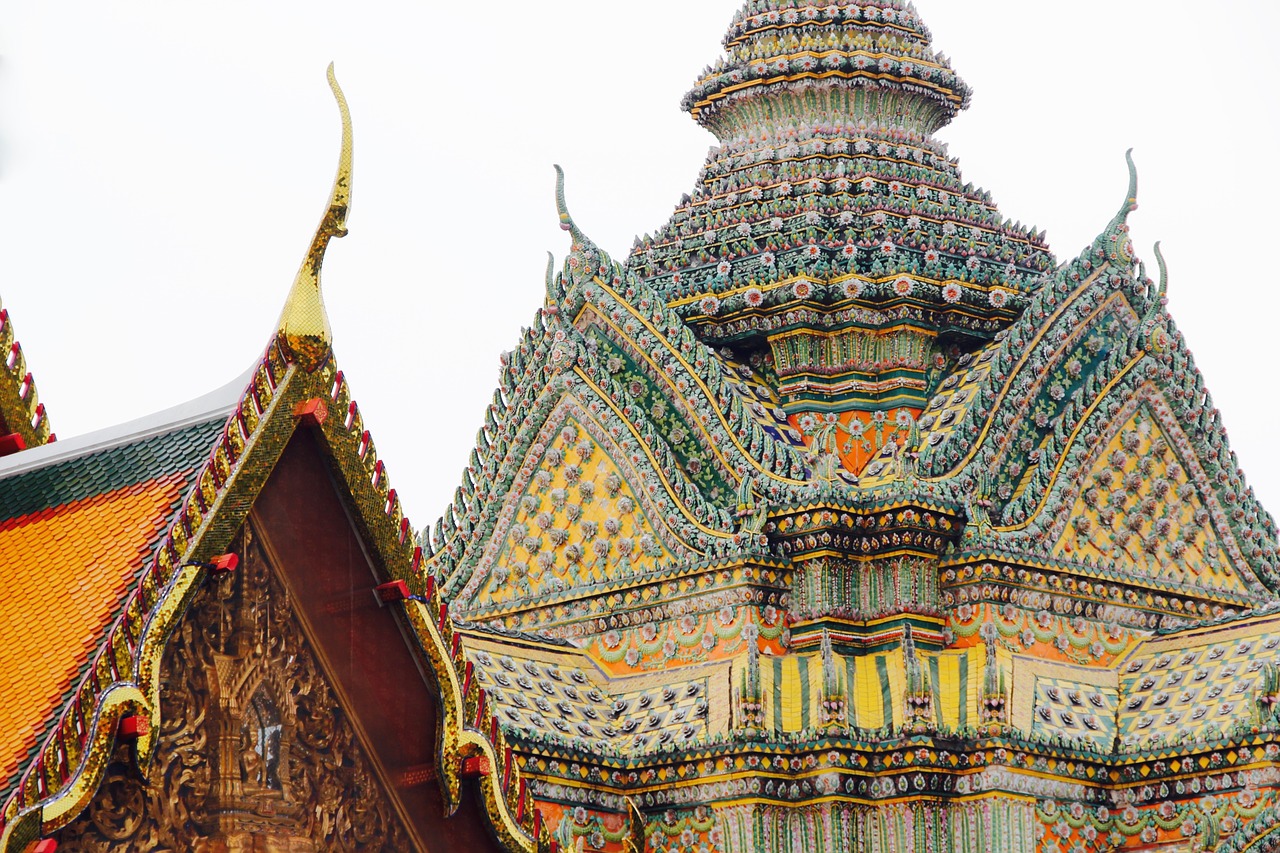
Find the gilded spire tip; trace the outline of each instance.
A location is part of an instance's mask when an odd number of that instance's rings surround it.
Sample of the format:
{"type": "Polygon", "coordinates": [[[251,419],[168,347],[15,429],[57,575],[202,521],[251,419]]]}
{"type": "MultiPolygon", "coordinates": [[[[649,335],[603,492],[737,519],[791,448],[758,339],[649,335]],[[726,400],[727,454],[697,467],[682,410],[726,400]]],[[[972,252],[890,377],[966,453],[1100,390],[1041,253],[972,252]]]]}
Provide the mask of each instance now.
{"type": "Polygon", "coordinates": [[[344,237],[348,232],[346,223],[351,201],[353,152],[353,130],[348,104],[336,78],[334,66],[331,62],[327,70],[327,78],[339,110],[342,126],[342,139],[339,161],[328,206],[296,277],[278,323],[278,333],[294,361],[308,371],[313,371],[325,362],[331,350],[332,332],[323,301],[320,277],[326,250],[331,239],[344,237]]]}

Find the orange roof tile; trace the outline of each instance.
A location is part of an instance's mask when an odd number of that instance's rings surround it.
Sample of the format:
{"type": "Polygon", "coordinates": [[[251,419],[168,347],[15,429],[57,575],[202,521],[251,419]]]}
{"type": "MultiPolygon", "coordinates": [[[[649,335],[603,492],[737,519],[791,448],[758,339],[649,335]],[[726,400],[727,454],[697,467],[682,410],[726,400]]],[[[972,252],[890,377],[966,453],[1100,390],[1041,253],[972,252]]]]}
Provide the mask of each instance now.
{"type": "Polygon", "coordinates": [[[179,483],[172,478],[161,478],[0,523],[0,573],[6,593],[0,599],[0,695],[7,697],[0,705],[0,779],[10,778],[38,740],[39,726],[58,708],[81,667],[116,616],[124,596],[143,563],[143,559],[179,495],[179,483]]]}
{"type": "Polygon", "coordinates": [[[128,425],[116,434],[108,431],[0,460],[0,644],[0,761],[0,787],[8,787],[26,770],[36,750],[62,712],[65,702],[121,612],[149,554],[157,547],[190,487],[227,415],[210,411],[172,424],[157,423],[139,431],[128,425]]]}

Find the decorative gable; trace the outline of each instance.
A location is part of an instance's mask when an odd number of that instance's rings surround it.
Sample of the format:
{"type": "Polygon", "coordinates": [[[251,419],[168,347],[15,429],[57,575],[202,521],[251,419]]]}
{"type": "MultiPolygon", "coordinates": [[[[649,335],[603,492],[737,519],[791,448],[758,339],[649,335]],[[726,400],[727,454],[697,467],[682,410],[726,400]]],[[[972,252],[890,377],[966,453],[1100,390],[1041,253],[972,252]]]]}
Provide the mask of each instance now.
{"type": "Polygon", "coordinates": [[[1218,533],[1197,481],[1204,482],[1198,461],[1184,459],[1178,449],[1187,445],[1167,408],[1142,396],[1126,405],[1110,431],[1093,445],[1070,516],[1071,520],[1051,552],[1060,559],[1125,565],[1131,573],[1178,587],[1196,587],[1209,592],[1249,595],[1251,584],[1245,584],[1231,555],[1235,549],[1218,533]]]}
{"type": "Polygon", "coordinates": [[[524,491],[510,494],[502,516],[512,518],[505,530],[495,530],[489,548],[496,552],[489,572],[473,580],[474,592],[463,596],[480,612],[518,603],[523,604],[627,576],[649,572],[671,560],[674,552],[651,518],[655,511],[647,494],[633,486],[642,479],[627,474],[607,449],[599,426],[571,405],[563,407],[545,425],[526,462],[528,474],[524,491]]]}

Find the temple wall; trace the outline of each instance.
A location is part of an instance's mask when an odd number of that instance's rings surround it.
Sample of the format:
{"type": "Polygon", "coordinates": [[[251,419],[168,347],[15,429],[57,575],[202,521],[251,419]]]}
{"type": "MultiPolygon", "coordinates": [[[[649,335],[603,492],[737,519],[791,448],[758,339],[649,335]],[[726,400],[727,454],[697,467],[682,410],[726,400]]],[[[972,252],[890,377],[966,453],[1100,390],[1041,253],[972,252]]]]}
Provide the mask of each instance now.
{"type": "Polygon", "coordinates": [[[724,853],[749,853],[766,850],[776,853],[833,853],[840,850],[861,853],[901,853],[926,850],[947,853],[1025,853],[1036,849],[1037,823],[1034,806],[1030,802],[1001,798],[959,803],[910,802],[879,806],[832,803],[796,808],[761,806],[741,806],[720,810],[724,853]]]}

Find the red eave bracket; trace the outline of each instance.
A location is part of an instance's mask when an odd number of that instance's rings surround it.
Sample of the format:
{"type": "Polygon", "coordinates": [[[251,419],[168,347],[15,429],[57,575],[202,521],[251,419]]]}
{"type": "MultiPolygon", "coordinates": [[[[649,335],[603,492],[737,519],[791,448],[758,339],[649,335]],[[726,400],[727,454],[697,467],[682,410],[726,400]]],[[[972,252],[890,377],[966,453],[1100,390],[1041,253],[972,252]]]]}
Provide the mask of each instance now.
{"type": "Polygon", "coordinates": [[[410,591],[407,584],[403,579],[376,586],[375,591],[380,606],[391,603],[408,600],[410,596],[410,591]]]}
{"type": "Polygon", "coordinates": [[[487,776],[492,772],[492,767],[488,757],[484,755],[463,758],[460,774],[463,779],[475,779],[487,776]]]}
{"type": "Polygon", "coordinates": [[[234,571],[238,566],[239,559],[237,554],[232,553],[216,556],[211,562],[210,570],[217,573],[234,571]]]}
{"type": "Polygon", "coordinates": [[[323,425],[329,414],[327,404],[321,398],[313,398],[298,404],[293,410],[293,416],[303,425],[319,428],[323,425]]]}
{"type": "Polygon", "coordinates": [[[121,718],[118,729],[118,736],[124,740],[133,740],[147,736],[150,732],[150,723],[147,718],[136,714],[131,714],[121,718]]]}
{"type": "Polygon", "coordinates": [[[0,457],[8,456],[26,449],[26,445],[25,441],[21,435],[17,433],[10,433],[0,437],[0,457]]]}

